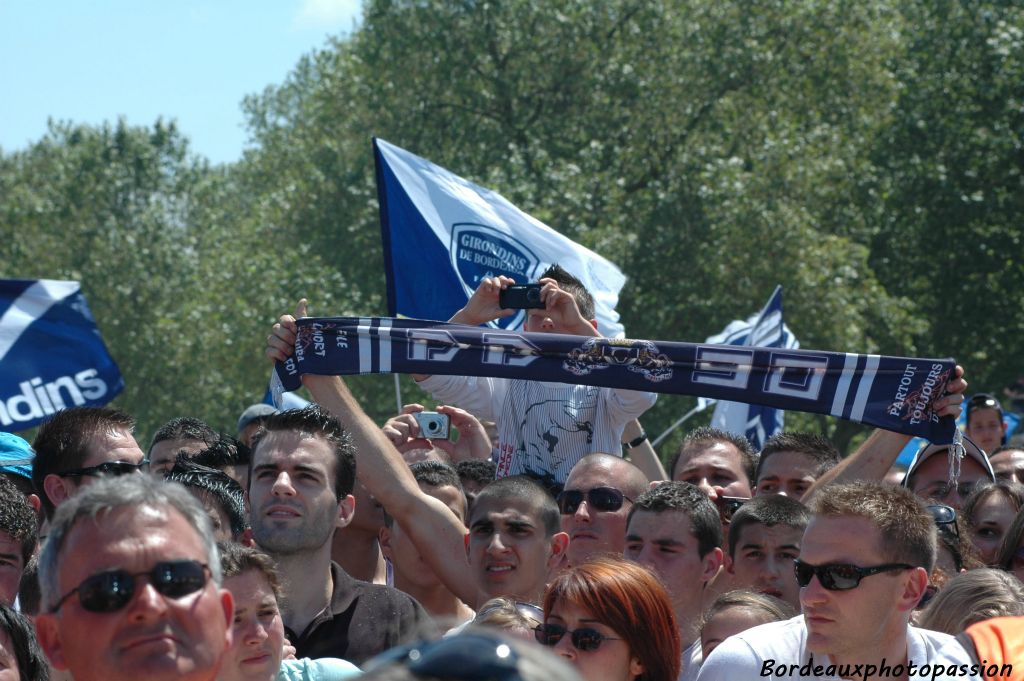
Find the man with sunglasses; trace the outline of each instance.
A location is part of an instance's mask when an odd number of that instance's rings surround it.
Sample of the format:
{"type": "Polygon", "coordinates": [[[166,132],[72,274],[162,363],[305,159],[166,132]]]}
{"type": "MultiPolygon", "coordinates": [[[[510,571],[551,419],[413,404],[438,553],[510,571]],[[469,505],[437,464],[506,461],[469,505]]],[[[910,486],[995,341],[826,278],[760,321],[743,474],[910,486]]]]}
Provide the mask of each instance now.
{"type": "Polygon", "coordinates": [[[36,621],[39,640],[55,669],[69,670],[77,681],[172,681],[212,681],[231,642],[232,595],[221,587],[220,560],[206,512],[184,488],[156,481],[146,475],[98,481],[64,504],[54,516],[49,538],[38,561],[43,610],[36,621]]]}
{"type": "Polygon", "coordinates": [[[649,480],[639,468],[619,457],[601,453],[585,456],[572,469],[566,481],[565,488],[557,497],[561,519],[561,528],[570,538],[567,554],[568,565],[579,565],[591,556],[602,553],[621,554],[625,547],[626,519],[635,499],[649,487],[649,480]]]}
{"type": "Polygon", "coordinates": [[[812,518],[805,531],[795,569],[800,591],[801,617],[753,628],[724,641],[705,661],[698,679],[706,681],[756,677],[851,679],[890,678],[971,678],[969,657],[947,645],[953,640],[949,635],[909,626],[910,615],[924,593],[937,550],[934,521],[922,501],[906,490],[878,483],[858,482],[831,486],[811,501],[812,518]]]}
{"type": "Polygon", "coordinates": [[[65,502],[82,488],[102,477],[112,477],[144,471],[145,466],[143,453],[133,435],[135,422],[133,417],[117,409],[92,407],[72,407],[58,412],[41,426],[33,443],[36,454],[32,470],[32,480],[47,518],[51,518],[56,507],[65,502]]]}

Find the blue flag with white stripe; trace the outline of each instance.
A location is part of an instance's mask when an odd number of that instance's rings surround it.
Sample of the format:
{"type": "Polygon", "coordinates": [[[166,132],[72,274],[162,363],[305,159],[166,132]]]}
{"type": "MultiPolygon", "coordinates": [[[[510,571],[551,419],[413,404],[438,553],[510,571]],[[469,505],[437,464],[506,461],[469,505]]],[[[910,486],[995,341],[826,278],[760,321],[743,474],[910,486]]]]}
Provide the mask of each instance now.
{"type": "Polygon", "coordinates": [[[0,426],[0,430],[11,432],[27,429],[37,425],[61,409],[74,406],[106,404],[122,391],[124,384],[118,367],[109,354],[82,293],[79,282],[46,280],[0,280],[0,426]]]}
{"type": "MultiPolygon", "coordinates": [[[[791,349],[799,349],[799,342],[783,321],[782,296],[782,286],[777,286],[768,302],[760,312],[745,321],[738,320],[731,322],[721,334],[707,338],[706,343],[791,349]]],[[[784,411],[763,405],[720,401],[716,405],[711,425],[723,431],[746,437],[758,452],[768,438],[782,430],[784,425],[784,411]]]]}
{"type": "MultiPolygon", "coordinates": [[[[509,276],[518,284],[533,282],[554,262],[581,280],[594,297],[599,331],[607,337],[623,337],[624,331],[615,308],[625,277],[614,264],[541,223],[495,192],[468,181],[420,157],[377,138],[374,145],[389,311],[390,316],[446,320],[463,307],[484,277],[509,276]]],[[[509,329],[520,328],[526,314],[522,311],[491,324],[509,329]]]]}

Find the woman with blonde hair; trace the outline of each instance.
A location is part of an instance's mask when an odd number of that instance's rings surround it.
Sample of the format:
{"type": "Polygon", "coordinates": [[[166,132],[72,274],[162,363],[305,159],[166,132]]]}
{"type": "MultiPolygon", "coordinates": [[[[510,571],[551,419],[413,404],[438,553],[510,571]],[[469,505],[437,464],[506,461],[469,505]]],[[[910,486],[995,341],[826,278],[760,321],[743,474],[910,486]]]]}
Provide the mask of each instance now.
{"type": "Polygon", "coordinates": [[[671,601],[665,589],[654,575],[639,564],[613,557],[600,557],[571,568],[560,574],[547,588],[543,601],[544,623],[536,629],[537,641],[549,647],[572,664],[587,681],[676,681],[680,671],[681,643],[671,601]]]}
{"type": "Polygon", "coordinates": [[[973,624],[990,618],[1024,615],[1024,585],[1014,576],[1001,570],[988,568],[979,568],[958,575],[948,581],[923,611],[917,625],[922,628],[957,635],[973,624]]]}

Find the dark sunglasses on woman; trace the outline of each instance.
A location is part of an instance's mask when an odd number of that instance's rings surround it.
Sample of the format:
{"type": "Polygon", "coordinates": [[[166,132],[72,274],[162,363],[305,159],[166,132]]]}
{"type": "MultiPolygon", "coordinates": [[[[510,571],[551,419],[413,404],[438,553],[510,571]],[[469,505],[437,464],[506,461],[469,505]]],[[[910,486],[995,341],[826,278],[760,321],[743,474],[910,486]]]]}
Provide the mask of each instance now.
{"type": "Polygon", "coordinates": [[[534,629],[537,642],[546,646],[555,646],[568,633],[573,646],[579,651],[588,652],[597,650],[605,640],[620,640],[622,639],[606,636],[591,628],[580,628],[573,630],[568,630],[565,626],[551,623],[545,623],[534,629]]]}

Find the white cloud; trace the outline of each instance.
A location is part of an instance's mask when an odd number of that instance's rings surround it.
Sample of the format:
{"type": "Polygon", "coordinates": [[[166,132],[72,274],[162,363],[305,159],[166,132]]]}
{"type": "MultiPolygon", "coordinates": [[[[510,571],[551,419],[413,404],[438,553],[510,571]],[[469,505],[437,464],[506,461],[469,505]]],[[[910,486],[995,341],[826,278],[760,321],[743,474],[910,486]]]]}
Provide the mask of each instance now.
{"type": "Polygon", "coordinates": [[[353,26],[353,22],[361,18],[361,0],[302,0],[301,6],[293,21],[293,28],[305,30],[349,31],[353,26]]]}

